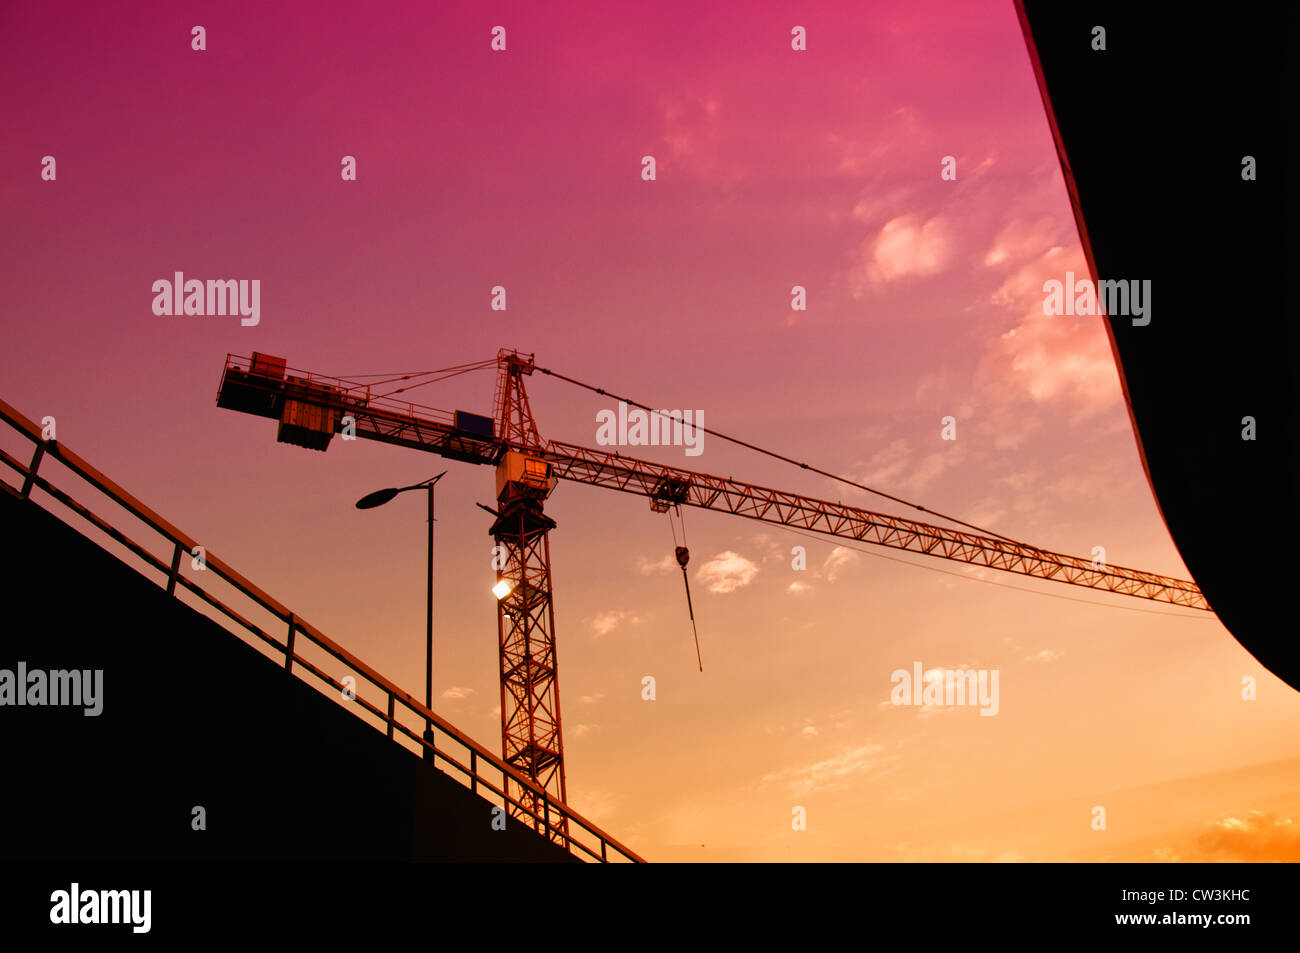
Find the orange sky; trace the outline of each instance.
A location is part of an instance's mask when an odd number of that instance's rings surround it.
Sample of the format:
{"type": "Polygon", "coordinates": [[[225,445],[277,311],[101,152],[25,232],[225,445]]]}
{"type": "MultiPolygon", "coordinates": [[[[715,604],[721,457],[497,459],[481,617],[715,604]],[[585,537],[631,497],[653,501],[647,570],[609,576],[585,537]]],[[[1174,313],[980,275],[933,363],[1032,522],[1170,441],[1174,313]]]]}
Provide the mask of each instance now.
{"type": "MultiPolygon", "coordinates": [[[[1186,578],[1144,478],[1101,319],[1042,315],[1042,282],[1086,272],[1046,120],[1010,3],[818,4],[805,54],[789,51],[790,13],[762,5],[742,22],[685,6],[670,22],[638,6],[574,5],[571,18],[506,3],[511,52],[492,59],[485,22],[470,10],[380,20],[338,5],[305,35],[289,9],[245,10],[212,22],[206,60],[188,51],[188,27],[162,6],[130,29],[67,34],[40,8],[5,12],[2,77],[20,95],[0,157],[0,199],[13,226],[0,235],[9,304],[0,393],[29,417],[56,416],[60,439],[318,627],[416,695],[423,694],[424,504],[414,494],[364,514],[351,506],[364,493],[450,471],[439,487],[435,708],[494,751],[500,744],[490,519],[492,472],[360,440],[319,454],[274,442],[275,423],[214,408],[223,355],[267,351],[313,371],[341,375],[430,369],[492,356],[500,345],[536,352],[538,363],[656,406],[704,410],[707,425],[1034,544],[1186,578]],[[151,282],[174,273],[262,280],[262,323],[152,315],[151,282]],[[338,181],[339,156],[358,156],[358,181],[338,181]],[[58,156],[59,180],[40,181],[39,158],[58,156]],[[639,179],[642,155],[660,158],[656,182],[639,179]],[[510,290],[506,313],[487,307],[495,284],[510,290]],[[790,311],[793,285],[808,288],[808,311],[790,311]],[[957,180],[940,179],[942,156],[956,157],[957,180]],[[957,440],[939,439],[947,415],[957,419],[957,440]]],[[[686,512],[704,671],[699,674],[667,519],[633,496],[568,483],[548,501],[570,803],[651,860],[796,859],[1300,859],[1300,697],[1256,663],[1211,615],[882,550],[860,552],[724,514],[686,512]],[[892,707],[890,674],[915,664],[999,670],[999,714],[892,707]],[[641,700],[643,676],[657,678],[657,700],[641,700]],[[807,547],[807,569],[792,569],[792,546],[807,547]],[[1244,676],[1258,680],[1258,700],[1241,699],[1244,676]],[[1107,830],[1091,830],[1093,807],[1106,807],[1107,830]],[[793,808],[806,809],[807,830],[791,830],[793,808]]],[[[636,447],[644,458],[894,512],[892,505],[707,438],[703,455],[636,447]]],[[[528,381],[542,437],[595,445],[596,412],[613,404],[536,375],[528,381]]],[[[425,403],[489,414],[494,380],[482,371],[416,393],[425,403]]]]}

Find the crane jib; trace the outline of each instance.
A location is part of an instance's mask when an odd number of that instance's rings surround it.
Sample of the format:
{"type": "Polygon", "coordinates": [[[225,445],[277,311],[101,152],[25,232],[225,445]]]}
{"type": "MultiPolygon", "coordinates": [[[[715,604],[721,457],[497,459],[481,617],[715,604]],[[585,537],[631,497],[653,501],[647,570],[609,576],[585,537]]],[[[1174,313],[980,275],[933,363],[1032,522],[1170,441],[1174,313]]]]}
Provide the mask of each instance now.
{"type": "Polygon", "coordinates": [[[671,492],[673,502],[744,516],[752,519],[1035,577],[1209,611],[1209,604],[1193,582],[1063,554],[1005,539],[950,529],[852,506],[654,463],[618,454],[551,440],[544,454],[557,478],[648,496],[653,502],[671,492]]]}

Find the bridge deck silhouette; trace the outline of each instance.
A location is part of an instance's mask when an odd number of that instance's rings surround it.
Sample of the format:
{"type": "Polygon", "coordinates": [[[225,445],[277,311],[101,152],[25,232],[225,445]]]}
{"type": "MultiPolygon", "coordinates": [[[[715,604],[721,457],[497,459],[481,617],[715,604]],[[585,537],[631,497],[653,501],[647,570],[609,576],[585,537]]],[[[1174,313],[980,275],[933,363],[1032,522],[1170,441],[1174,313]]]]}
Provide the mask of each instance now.
{"type": "Polygon", "coordinates": [[[191,569],[193,541],[65,447],[41,440],[39,428],[0,400],[7,448],[15,431],[27,438],[31,462],[0,447],[0,463],[18,474],[18,485],[0,479],[0,593],[15,611],[0,646],[0,670],[102,670],[102,714],[87,717],[81,707],[5,706],[0,712],[7,763],[15,768],[0,789],[0,812],[7,820],[0,859],[247,860],[640,861],[640,857],[566,805],[539,799],[537,816],[501,822],[509,766],[209,553],[203,572],[191,569]],[[426,717],[434,723],[434,751],[421,740],[426,717]],[[344,698],[347,675],[355,679],[355,700],[344,698]],[[202,808],[205,830],[195,830],[195,808],[202,808]]]}

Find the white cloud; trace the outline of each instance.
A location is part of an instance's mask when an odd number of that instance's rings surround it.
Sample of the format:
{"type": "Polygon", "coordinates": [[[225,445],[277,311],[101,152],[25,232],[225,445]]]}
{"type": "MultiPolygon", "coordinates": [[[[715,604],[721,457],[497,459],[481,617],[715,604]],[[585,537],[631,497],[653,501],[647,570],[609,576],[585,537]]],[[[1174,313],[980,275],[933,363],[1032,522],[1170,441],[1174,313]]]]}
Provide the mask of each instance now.
{"type": "Polygon", "coordinates": [[[953,254],[954,241],[950,224],[939,216],[923,221],[916,215],[903,215],[888,221],[876,236],[863,242],[857,264],[852,275],[854,296],[860,298],[872,285],[908,277],[923,277],[938,274],[948,266],[953,254]]]}
{"type": "Polygon", "coordinates": [[[453,700],[461,700],[466,698],[474,693],[474,689],[465,687],[453,686],[445,690],[441,695],[442,698],[453,700]]]}
{"type": "Polygon", "coordinates": [[[759,567],[747,558],[733,551],[728,550],[717,555],[701,566],[697,574],[697,579],[704,583],[711,592],[720,593],[728,593],[748,585],[759,572],[759,567]]]}

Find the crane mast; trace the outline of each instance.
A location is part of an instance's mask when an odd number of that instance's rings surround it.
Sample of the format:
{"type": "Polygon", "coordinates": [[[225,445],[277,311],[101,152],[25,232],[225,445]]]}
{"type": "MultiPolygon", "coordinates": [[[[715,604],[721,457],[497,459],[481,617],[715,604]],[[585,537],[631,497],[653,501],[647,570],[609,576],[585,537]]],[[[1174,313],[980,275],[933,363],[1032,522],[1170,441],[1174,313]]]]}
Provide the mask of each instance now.
{"type": "MultiPolygon", "coordinates": [[[[497,462],[497,512],[489,532],[495,541],[494,562],[498,572],[498,635],[500,664],[502,757],[563,804],[566,798],[548,532],[557,525],[544,513],[544,501],[556,484],[549,464],[537,458],[541,443],[522,379],[533,372],[533,358],[502,350],[499,354],[496,430],[509,446],[497,462]]],[[[506,779],[521,807],[506,799],[511,811],[521,819],[548,815],[546,805],[535,805],[535,794],[506,779]]],[[[548,836],[560,841],[567,837],[567,818],[548,825],[548,836]]]]}
{"type": "MultiPolygon", "coordinates": [[[[1212,610],[1196,583],[1045,550],[1009,539],[950,529],[851,505],[649,462],[611,452],[540,438],[523,381],[536,370],[533,356],[502,348],[495,359],[498,370],[493,419],[462,411],[451,414],[371,392],[373,387],[315,374],[291,375],[284,359],[255,353],[250,359],[227,355],[217,406],[279,420],[277,440],[324,451],[336,432],[431,452],[464,462],[496,467],[496,509],[491,509],[497,583],[503,758],[539,785],[545,797],[566,800],[549,538],[556,525],[544,512],[544,503],[559,479],[628,492],[647,498],[656,512],[687,505],[841,538],[1206,611],[1212,610]]],[[[535,805],[533,793],[515,789],[513,795],[545,818],[547,804],[535,805]]],[[[548,836],[560,842],[568,836],[563,822],[548,824],[548,836]]],[[[527,818],[523,809],[512,807],[514,815],[527,818]]]]}

